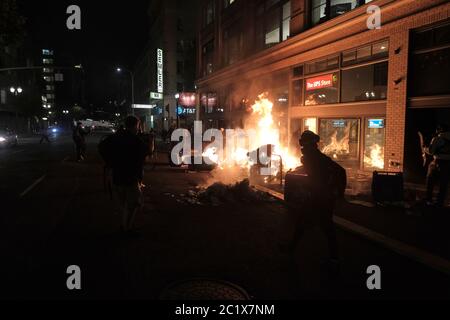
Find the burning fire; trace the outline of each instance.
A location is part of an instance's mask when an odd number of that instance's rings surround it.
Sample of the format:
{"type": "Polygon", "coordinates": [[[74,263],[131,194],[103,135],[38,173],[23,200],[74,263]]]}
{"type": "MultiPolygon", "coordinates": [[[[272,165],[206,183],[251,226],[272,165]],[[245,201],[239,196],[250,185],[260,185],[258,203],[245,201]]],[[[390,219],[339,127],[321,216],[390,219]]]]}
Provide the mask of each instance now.
{"type": "Polygon", "coordinates": [[[375,144],[371,146],[370,151],[370,156],[365,155],[364,163],[365,163],[367,167],[370,167],[380,169],[384,169],[385,164],[384,163],[384,148],[377,144],[375,144]]]}
{"type": "Polygon", "coordinates": [[[334,159],[338,159],[339,156],[344,155],[348,155],[350,152],[350,128],[348,125],[345,130],[345,133],[343,138],[339,140],[337,137],[338,133],[336,130],[332,135],[330,144],[324,147],[322,151],[324,154],[331,155],[334,159]]]}
{"type": "Polygon", "coordinates": [[[276,147],[272,152],[273,156],[271,160],[271,171],[273,176],[279,175],[280,159],[282,159],[284,172],[299,166],[300,162],[299,156],[293,156],[280,138],[279,130],[275,127],[275,123],[273,115],[273,103],[267,98],[266,94],[261,94],[252,107],[252,114],[245,126],[245,132],[251,132],[247,138],[246,146],[235,146],[230,150],[228,145],[225,151],[226,157],[221,161],[216,148],[210,148],[206,149],[203,155],[218,164],[220,170],[234,169],[237,167],[249,171],[253,164],[249,157],[249,153],[262,147],[263,146],[272,145],[276,147]]]}

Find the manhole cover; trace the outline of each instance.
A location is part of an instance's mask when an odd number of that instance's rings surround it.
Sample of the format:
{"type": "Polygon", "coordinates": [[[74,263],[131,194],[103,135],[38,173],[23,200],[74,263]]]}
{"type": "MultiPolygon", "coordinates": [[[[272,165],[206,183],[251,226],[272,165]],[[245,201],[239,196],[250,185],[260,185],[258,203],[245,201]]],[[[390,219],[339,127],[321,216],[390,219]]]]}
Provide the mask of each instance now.
{"type": "Polygon", "coordinates": [[[238,286],[224,281],[204,279],[191,279],[174,283],[168,286],[162,293],[159,300],[185,300],[189,301],[196,300],[208,300],[221,301],[223,300],[240,301],[250,300],[250,297],[246,291],[238,286]]]}

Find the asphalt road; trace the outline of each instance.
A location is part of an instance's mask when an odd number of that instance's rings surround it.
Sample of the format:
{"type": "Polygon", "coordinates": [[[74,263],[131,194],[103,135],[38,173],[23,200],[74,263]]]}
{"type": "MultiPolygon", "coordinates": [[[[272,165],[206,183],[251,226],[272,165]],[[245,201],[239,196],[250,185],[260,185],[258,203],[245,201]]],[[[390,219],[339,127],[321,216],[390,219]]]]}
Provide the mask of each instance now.
{"type": "Polygon", "coordinates": [[[434,271],[352,234],[339,230],[338,235],[342,256],[341,277],[331,282],[319,266],[327,251],[322,234],[314,230],[307,233],[294,259],[278,251],[278,243],[285,241],[293,232],[292,221],[281,202],[228,203],[217,207],[190,205],[177,200],[185,193],[208,180],[209,176],[204,173],[191,173],[163,166],[146,171],[145,209],[136,221],[142,235],[140,239],[124,239],[118,231],[120,218],[114,214],[116,208],[104,189],[101,162],[96,153],[96,144],[101,136],[89,137],[88,160],[82,163],[74,163],[74,149],[69,137],[59,137],[49,145],[40,145],[36,139],[24,140],[18,148],[0,150],[1,221],[0,248],[3,257],[0,269],[3,279],[0,294],[1,298],[62,299],[136,298],[143,299],[157,299],[166,286],[176,281],[194,278],[210,278],[228,281],[244,288],[256,299],[285,299],[289,300],[319,298],[342,299],[359,299],[450,298],[450,279],[445,275],[434,271]],[[71,265],[79,265],[82,271],[82,290],[74,292],[66,289],[67,269],[71,265]],[[382,273],[382,291],[368,291],[366,269],[372,265],[380,266],[382,273]]]}

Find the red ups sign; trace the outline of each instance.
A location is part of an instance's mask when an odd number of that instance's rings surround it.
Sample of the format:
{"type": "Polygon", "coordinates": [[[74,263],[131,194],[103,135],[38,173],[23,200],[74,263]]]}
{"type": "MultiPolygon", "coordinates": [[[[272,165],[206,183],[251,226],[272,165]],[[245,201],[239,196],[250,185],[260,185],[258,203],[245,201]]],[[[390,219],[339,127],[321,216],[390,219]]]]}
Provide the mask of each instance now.
{"type": "Polygon", "coordinates": [[[328,74],[330,75],[325,75],[313,78],[307,79],[306,82],[306,90],[308,91],[326,88],[331,87],[333,87],[333,74],[328,74]]]}

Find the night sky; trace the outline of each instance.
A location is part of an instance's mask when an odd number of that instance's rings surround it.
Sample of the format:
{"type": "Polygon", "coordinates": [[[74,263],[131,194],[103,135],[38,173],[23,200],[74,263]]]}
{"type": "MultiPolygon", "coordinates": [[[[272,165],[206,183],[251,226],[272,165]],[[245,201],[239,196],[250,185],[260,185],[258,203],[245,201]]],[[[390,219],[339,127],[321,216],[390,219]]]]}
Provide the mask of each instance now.
{"type": "Polygon", "coordinates": [[[120,77],[114,71],[116,66],[122,66],[132,68],[137,58],[145,47],[148,37],[148,24],[147,11],[149,0],[135,0],[127,2],[105,1],[55,0],[18,0],[19,7],[22,14],[27,20],[27,33],[36,49],[46,47],[54,49],[56,66],[72,60],[83,65],[87,79],[87,95],[88,103],[98,107],[103,105],[108,101],[117,97],[117,82],[120,77]],[[66,21],[69,16],[66,12],[68,6],[74,4],[80,6],[82,30],[69,31],[66,26],[66,21]]]}

